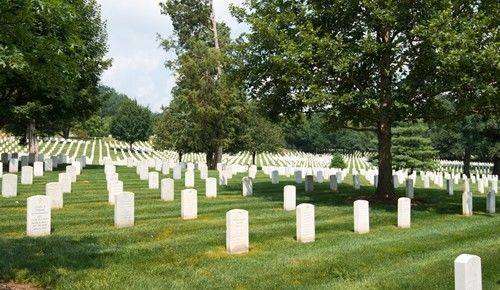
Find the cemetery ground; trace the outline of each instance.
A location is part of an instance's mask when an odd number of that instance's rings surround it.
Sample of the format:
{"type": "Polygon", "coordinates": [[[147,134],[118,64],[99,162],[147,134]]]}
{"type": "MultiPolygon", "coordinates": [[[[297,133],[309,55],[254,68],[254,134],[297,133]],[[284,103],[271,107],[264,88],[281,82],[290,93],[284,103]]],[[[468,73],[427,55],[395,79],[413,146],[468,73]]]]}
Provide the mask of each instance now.
{"type": "MultiPolygon", "coordinates": [[[[329,191],[327,182],[314,184],[315,192],[305,193],[303,184],[297,185],[297,204],[308,202],[316,206],[316,241],[304,245],[295,241],[295,211],[283,212],[283,186],[294,183],[293,178],[280,178],[280,184],[273,184],[260,170],[254,183],[254,196],[244,197],[241,193],[241,174],[230,179],[228,187],[218,186],[218,196],[214,199],[205,198],[205,184],[196,172],[195,187],[198,191],[198,219],[182,221],[180,217],[180,192],[184,187],[183,180],[175,180],[175,200],[168,202],[160,200],[160,191],[148,189],[147,181],[141,181],[133,168],[117,167],[117,171],[124,183],[124,190],[135,193],[135,226],[128,228],[116,229],[113,222],[113,206],[109,205],[103,166],[89,166],[82,171],[70,194],[64,194],[64,208],[52,210],[52,232],[50,236],[38,238],[26,238],[26,200],[30,195],[45,194],[45,183],[57,180],[57,170],[35,179],[33,185],[19,185],[18,197],[0,199],[0,281],[22,283],[42,287],[71,289],[81,288],[146,289],[171,288],[282,288],[286,286],[353,289],[368,288],[389,288],[450,289],[454,287],[453,261],[459,254],[466,253],[480,256],[482,260],[483,289],[497,288],[500,280],[500,216],[485,213],[485,195],[474,195],[474,215],[468,218],[461,215],[461,186],[455,186],[455,196],[448,196],[444,189],[415,189],[417,203],[412,205],[412,223],[409,229],[396,228],[397,208],[391,205],[370,204],[370,232],[366,234],[353,233],[353,200],[370,195],[374,189],[362,178],[364,186],[358,191],[353,189],[350,175],[346,177],[337,194],[329,191]],[[225,216],[227,211],[236,208],[249,210],[250,252],[244,255],[228,255],[225,248],[225,216]]],[[[399,195],[404,196],[404,186],[397,189],[399,195]]],[[[210,176],[217,177],[217,171],[210,171],[210,176]]]]}

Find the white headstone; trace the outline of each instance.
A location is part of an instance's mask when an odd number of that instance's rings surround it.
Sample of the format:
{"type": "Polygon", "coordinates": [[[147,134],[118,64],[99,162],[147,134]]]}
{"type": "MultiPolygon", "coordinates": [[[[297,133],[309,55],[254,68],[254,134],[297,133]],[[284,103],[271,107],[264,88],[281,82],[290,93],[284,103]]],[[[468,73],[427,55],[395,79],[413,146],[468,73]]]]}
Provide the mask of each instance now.
{"type": "Polygon", "coordinates": [[[75,172],[78,177],[81,173],[82,167],[80,162],[78,161],[74,161],[73,160],[72,165],[75,169],[75,172]]]}
{"type": "Polygon", "coordinates": [[[191,219],[196,219],[197,217],[197,191],[194,189],[185,189],[181,191],[181,215],[182,219],[186,220],[191,219]]]}
{"type": "Polygon", "coordinates": [[[226,212],[226,249],[229,254],[238,254],[247,253],[249,249],[249,218],[248,211],[239,209],[234,209],[226,212]]]}
{"type": "Polygon", "coordinates": [[[255,179],[257,172],[257,166],[255,165],[250,165],[248,171],[248,176],[252,178],[253,179],[255,179]]]}
{"type": "Polygon", "coordinates": [[[36,237],[50,235],[51,231],[51,205],[50,198],[46,196],[42,195],[36,195],[28,198],[27,201],[27,228],[26,226],[27,236],[36,237]]]}
{"type": "Polygon", "coordinates": [[[297,184],[301,184],[302,182],[302,171],[298,170],[294,172],[294,177],[296,185],[297,184]]]}
{"type": "Polygon", "coordinates": [[[71,183],[71,179],[68,173],[59,173],[58,177],[58,181],[61,187],[63,193],[70,193],[71,191],[72,184],[71,183]]]}
{"type": "Polygon", "coordinates": [[[472,216],[473,214],[473,200],[471,191],[467,192],[464,191],[462,195],[462,205],[463,215],[466,216],[472,216]]]}
{"type": "Polygon", "coordinates": [[[365,200],[356,200],[354,203],[354,232],[362,234],[363,233],[368,233],[369,231],[369,202],[365,200]]]}
{"type": "Polygon", "coordinates": [[[53,170],[53,160],[51,158],[47,158],[46,160],[45,158],[44,165],[44,170],[48,172],[54,171],[53,170]]]}
{"type": "Polygon", "coordinates": [[[134,225],[134,194],[129,192],[123,192],[120,194],[115,195],[114,219],[114,223],[116,228],[130,227],[134,225]]]}
{"type": "Polygon", "coordinates": [[[393,182],[394,188],[400,187],[399,186],[399,176],[396,174],[394,174],[393,177],[393,182]]]}
{"type": "Polygon", "coordinates": [[[407,178],[406,181],[406,197],[410,198],[414,198],[414,186],[413,179],[409,178],[407,178]]]}
{"type": "Polygon", "coordinates": [[[147,165],[141,164],[139,170],[139,179],[142,180],[148,180],[149,176],[149,167],[147,165]]]}
{"type": "Polygon", "coordinates": [[[353,184],[354,188],[358,190],[359,188],[360,190],[360,180],[359,175],[355,174],[357,175],[353,175],[353,184]]]}
{"type": "Polygon", "coordinates": [[[397,217],[398,223],[398,227],[403,228],[410,228],[411,220],[411,198],[402,197],[398,199],[398,219],[397,217]]]}
{"type": "Polygon", "coordinates": [[[169,178],[166,178],[161,180],[161,199],[165,201],[173,201],[174,199],[174,180],[169,178]]]}
{"type": "Polygon", "coordinates": [[[338,188],[337,175],[335,174],[331,175],[330,176],[330,181],[329,186],[331,191],[336,192],[338,191],[338,188]]]}
{"type": "Polygon", "coordinates": [[[273,170],[271,173],[271,178],[272,184],[278,184],[279,182],[279,171],[277,170],[273,170]]]}
{"type": "Polygon", "coordinates": [[[50,182],[46,184],[46,195],[49,197],[52,210],[53,209],[58,209],[63,208],[63,194],[61,186],[58,182],[50,182]]]}
{"type": "Polygon", "coordinates": [[[298,242],[306,243],[315,241],[315,214],[314,205],[305,203],[302,204],[299,204],[296,208],[296,237],[298,242]]]}
{"type": "Polygon", "coordinates": [[[295,210],[296,206],[296,187],[293,185],[286,185],[284,188],[284,210],[287,211],[291,211],[295,210]]]}
{"type": "Polygon", "coordinates": [[[324,172],[322,170],[318,170],[316,175],[316,179],[318,183],[323,183],[324,179],[324,172]]]}
{"type": "Polygon", "coordinates": [[[178,164],[174,166],[173,171],[173,179],[176,180],[180,180],[182,177],[182,168],[180,164],[178,164]]]}
{"type": "Polygon", "coordinates": [[[482,288],[481,258],[479,256],[467,254],[461,254],[455,259],[454,264],[454,270],[455,290],[481,290],[482,288]]]}
{"type": "Polygon", "coordinates": [[[5,197],[13,197],[17,196],[17,185],[18,179],[17,175],[13,174],[4,174],[2,177],[2,196],[5,197]]]}
{"type": "Polygon", "coordinates": [[[44,172],[44,163],[40,161],[36,161],[35,163],[34,161],[33,172],[33,173],[35,177],[39,177],[43,176],[44,172]]]}
{"type": "Polygon", "coordinates": [[[215,198],[217,195],[217,179],[212,177],[208,178],[206,178],[206,182],[205,180],[206,186],[206,197],[209,198],[215,198]]]}
{"type": "Polygon", "coordinates": [[[123,182],[118,180],[111,182],[108,189],[108,200],[109,204],[114,205],[115,203],[115,199],[116,195],[123,193],[123,182]]]}
{"type": "Polygon", "coordinates": [[[253,183],[251,178],[249,177],[244,177],[242,180],[242,192],[243,196],[249,196],[253,194],[253,183]]]}
{"type": "Polygon", "coordinates": [[[496,208],[495,202],[496,204],[495,197],[495,193],[494,189],[490,189],[487,195],[486,200],[486,211],[491,214],[495,213],[496,209],[495,206],[496,208]]]}
{"type": "MultiPolygon", "coordinates": [[[[185,187],[194,187],[194,169],[188,169],[185,173],[185,187]]],[[[192,164],[191,162],[190,164],[192,164]]]]}
{"type": "Polygon", "coordinates": [[[200,175],[200,179],[202,180],[206,180],[208,177],[208,168],[206,164],[200,164],[199,167],[200,175]]]}
{"type": "Polygon", "coordinates": [[[28,185],[32,184],[33,182],[33,167],[29,166],[23,166],[21,169],[21,184],[28,185]]]}
{"type": "Polygon", "coordinates": [[[9,173],[14,173],[18,172],[19,160],[14,158],[13,158],[9,160],[9,173]]]}
{"type": "Polygon", "coordinates": [[[448,195],[452,196],[454,192],[454,182],[450,179],[446,179],[445,181],[446,189],[448,193],[448,195]]]}
{"type": "Polygon", "coordinates": [[[169,173],[170,168],[167,162],[163,162],[162,165],[162,169],[161,167],[162,174],[166,175],[170,174],[169,173]]]}
{"type": "Polygon", "coordinates": [[[77,174],[76,167],[72,165],[68,165],[67,167],[66,165],[66,172],[68,177],[70,178],[71,182],[76,182],[77,174]]]}
{"type": "Polygon", "coordinates": [[[314,180],[314,176],[312,175],[306,175],[305,186],[305,191],[308,192],[308,193],[313,191],[314,189],[314,184],[313,186],[314,180]]]}
{"type": "Polygon", "coordinates": [[[426,189],[430,187],[430,181],[428,176],[424,176],[423,178],[424,188],[426,188],[426,189]]]}
{"type": "Polygon", "coordinates": [[[149,172],[148,177],[148,188],[151,189],[158,189],[159,187],[159,173],[157,172],[149,172]]]}

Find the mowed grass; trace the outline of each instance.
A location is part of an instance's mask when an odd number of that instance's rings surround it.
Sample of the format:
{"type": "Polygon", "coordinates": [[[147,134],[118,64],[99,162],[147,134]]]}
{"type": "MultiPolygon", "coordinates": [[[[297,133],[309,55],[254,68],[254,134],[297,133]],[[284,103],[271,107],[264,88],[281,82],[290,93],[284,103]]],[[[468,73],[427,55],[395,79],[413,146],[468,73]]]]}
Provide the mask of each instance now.
{"type": "MultiPolygon", "coordinates": [[[[329,193],[328,183],[316,184],[314,193],[305,194],[303,185],[297,185],[297,203],[309,202],[316,206],[316,242],[301,245],[295,241],[295,212],[283,212],[282,186],[294,183],[292,179],[281,179],[279,185],[272,185],[268,177],[259,172],[254,184],[254,197],[241,196],[241,174],[233,177],[227,187],[218,187],[218,198],[208,200],[204,195],[206,187],[196,171],[196,187],[198,191],[198,219],[186,221],[180,219],[180,191],[184,188],[183,181],[176,181],[175,202],[161,201],[159,190],[147,190],[147,181],[140,181],[133,168],[118,167],[117,171],[126,191],[135,192],[135,227],[116,230],[113,224],[113,207],[109,205],[103,168],[98,166],[89,166],[73,185],[73,192],[64,196],[64,209],[52,211],[52,235],[41,238],[29,238],[25,236],[26,218],[26,198],[32,195],[44,194],[46,182],[57,180],[57,172],[48,173],[42,178],[36,178],[32,186],[18,185],[19,195],[14,198],[0,198],[0,281],[12,281],[50,288],[69,289],[82,288],[135,289],[184,288],[322,288],[355,289],[377,288],[454,289],[453,260],[463,252],[481,256],[484,289],[498,289],[500,281],[500,216],[485,214],[485,196],[474,196],[474,216],[461,217],[461,196],[458,186],[454,196],[449,197],[444,190],[432,189],[427,190],[417,189],[415,195],[420,202],[413,207],[411,229],[396,228],[397,212],[394,206],[370,204],[370,233],[362,235],[353,233],[353,213],[352,202],[359,196],[368,196],[373,190],[363,179],[365,187],[358,191],[352,189],[350,176],[340,185],[340,193],[329,193]],[[250,252],[245,255],[229,256],[225,250],[225,215],[228,210],[237,208],[248,210],[250,218],[250,252]]],[[[403,196],[405,189],[399,188],[398,193],[403,196]]]]}

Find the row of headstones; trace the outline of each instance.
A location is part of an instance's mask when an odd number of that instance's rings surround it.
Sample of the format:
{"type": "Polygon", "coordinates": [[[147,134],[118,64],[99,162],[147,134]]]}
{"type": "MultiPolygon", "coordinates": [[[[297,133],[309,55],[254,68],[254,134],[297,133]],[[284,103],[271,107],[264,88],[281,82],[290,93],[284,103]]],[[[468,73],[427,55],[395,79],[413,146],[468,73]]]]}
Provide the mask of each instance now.
{"type": "MultiPolygon", "coordinates": [[[[326,172],[320,169],[316,170],[309,168],[308,169],[304,168],[305,169],[295,170],[293,172],[295,183],[300,184],[303,182],[303,178],[305,177],[306,181],[312,179],[319,183],[323,183],[327,179],[333,180],[334,177],[338,183],[342,182],[346,174],[346,170],[337,169],[333,168],[327,171],[326,172]],[[314,171],[316,171],[315,175],[311,175],[314,171]]],[[[278,169],[276,169],[269,172],[269,176],[271,180],[272,184],[278,184],[280,179],[280,175],[282,175],[278,169]]],[[[288,172],[287,174],[283,174],[288,177],[288,172]]]]}
{"type": "MultiPolygon", "coordinates": [[[[45,171],[51,171],[56,168],[61,164],[66,163],[71,163],[75,159],[70,158],[66,155],[46,156],[42,154],[36,155],[31,153],[28,155],[20,155],[17,153],[1,153],[1,164],[7,166],[9,173],[15,173],[19,171],[19,167],[30,166],[37,167],[45,171]]],[[[84,164],[87,164],[87,159],[85,154],[76,160],[84,164]]],[[[2,171],[4,166],[0,166],[0,174],[2,171]]]]}
{"type": "MultiPolygon", "coordinates": [[[[469,216],[473,214],[473,203],[472,192],[469,186],[468,180],[465,180],[464,185],[464,190],[462,196],[462,215],[469,216]]],[[[486,197],[486,212],[491,213],[495,213],[496,186],[492,185],[486,197]]],[[[338,191],[338,186],[343,180],[342,171],[337,171],[335,175],[330,175],[330,189],[335,192],[338,191]]],[[[305,182],[305,192],[312,192],[314,189],[315,176],[311,175],[306,175],[305,182]]],[[[414,198],[414,185],[412,179],[406,179],[406,197],[410,198],[414,198]]],[[[360,189],[361,183],[359,175],[353,175],[353,185],[356,190],[360,189]]],[[[279,172],[275,169],[271,174],[271,180],[273,184],[279,183],[279,172]]],[[[447,191],[449,195],[453,195],[454,191],[453,186],[453,182],[447,178],[446,183],[447,191]]],[[[295,171],[294,177],[297,184],[302,183],[302,171],[295,171]]],[[[319,182],[323,181],[322,171],[317,171],[316,181],[319,182]]],[[[377,175],[375,175],[375,185],[377,182],[377,175]]]]}
{"type": "MultiPolygon", "coordinates": [[[[39,161],[35,161],[33,167],[29,166],[22,166],[21,171],[21,184],[25,185],[29,185],[33,184],[34,177],[40,177],[44,175],[44,171],[52,171],[54,166],[55,167],[59,166],[60,162],[64,162],[63,158],[58,157],[53,159],[48,159],[44,162],[39,161]]],[[[9,173],[2,175],[2,197],[10,197],[17,196],[17,191],[18,175],[9,173]]],[[[80,161],[73,161],[71,165],[66,165],[66,172],[69,172],[71,174],[76,171],[78,176],[80,174],[81,168],[86,166],[86,160],[85,156],[81,156],[80,161]]]]}
{"type": "Polygon", "coordinates": [[[81,174],[82,167],[86,165],[76,161],[71,165],[66,165],[66,171],[59,173],[57,182],[48,182],[45,187],[46,195],[38,195],[32,196],[27,199],[27,236],[36,237],[50,235],[51,231],[51,221],[52,209],[59,209],[63,208],[64,202],[64,194],[72,192],[72,183],[77,181],[77,176],[81,174]]]}
{"type": "MultiPolygon", "coordinates": [[[[42,236],[50,234],[51,224],[51,208],[61,208],[63,203],[63,186],[59,183],[48,183],[46,186],[47,196],[33,196],[28,198],[27,223],[27,230],[28,236],[42,236]]],[[[315,220],[314,205],[305,203],[296,206],[296,187],[288,184],[284,189],[284,211],[296,210],[296,238],[298,242],[306,243],[315,241],[315,220]]],[[[229,254],[240,254],[249,252],[249,216],[248,211],[240,209],[234,209],[226,212],[226,249],[229,254]]],[[[481,289],[481,264],[480,257],[462,254],[455,261],[455,281],[456,289],[481,289]]],[[[123,184],[120,192],[114,194],[111,202],[115,205],[114,218],[115,226],[119,228],[134,226],[134,194],[129,192],[123,192],[123,184]]],[[[356,200],[354,204],[354,232],[359,233],[369,233],[369,203],[365,200],[356,200]]],[[[193,189],[184,189],[181,193],[181,217],[185,220],[197,219],[197,191],[193,189]]],[[[401,197],[398,201],[398,227],[405,228],[410,227],[411,219],[411,199],[401,197]]],[[[162,198],[173,199],[173,179],[164,179],[166,193],[165,197],[162,185],[162,198]]],[[[77,178],[71,169],[66,173],[61,173],[64,183],[64,175],[70,175],[73,182],[77,178]]],[[[246,182],[251,182],[252,178],[244,177],[243,195],[250,195],[245,190],[246,182]]],[[[206,183],[210,182],[216,188],[216,178],[208,178],[206,183]]],[[[109,167],[105,174],[111,176],[116,173],[109,167]]],[[[207,186],[207,196],[211,195],[207,186]]]]}

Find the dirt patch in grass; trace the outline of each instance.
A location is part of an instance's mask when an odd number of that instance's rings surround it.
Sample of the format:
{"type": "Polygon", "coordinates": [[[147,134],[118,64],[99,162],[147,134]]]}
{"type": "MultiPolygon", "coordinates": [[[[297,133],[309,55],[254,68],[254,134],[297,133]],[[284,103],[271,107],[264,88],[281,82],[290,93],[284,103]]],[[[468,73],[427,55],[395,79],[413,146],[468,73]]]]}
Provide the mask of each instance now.
{"type": "Polygon", "coordinates": [[[42,288],[27,284],[23,284],[11,282],[4,283],[6,282],[0,282],[0,290],[40,290],[44,288],[42,288]]]}

